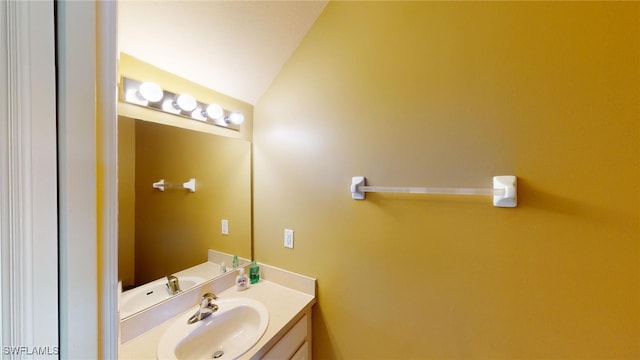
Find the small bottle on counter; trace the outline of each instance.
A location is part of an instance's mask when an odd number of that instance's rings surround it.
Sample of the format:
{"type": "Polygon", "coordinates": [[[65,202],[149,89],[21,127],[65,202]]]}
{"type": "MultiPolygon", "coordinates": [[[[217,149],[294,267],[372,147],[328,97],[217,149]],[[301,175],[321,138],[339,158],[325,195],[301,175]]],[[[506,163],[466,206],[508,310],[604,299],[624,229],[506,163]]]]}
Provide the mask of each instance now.
{"type": "Polygon", "coordinates": [[[254,259],[251,264],[249,272],[250,282],[251,284],[255,284],[259,282],[260,278],[260,269],[255,260],[254,259]]]}
{"type": "Polygon", "coordinates": [[[233,258],[232,263],[232,267],[235,271],[236,267],[237,269],[239,265],[239,260],[237,255],[234,255],[233,258]]]}
{"type": "Polygon", "coordinates": [[[226,262],[222,262],[220,265],[220,273],[223,274],[227,272],[227,269],[225,263],[226,262]]]}
{"type": "Polygon", "coordinates": [[[249,280],[245,274],[244,273],[244,268],[240,268],[238,272],[240,272],[239,273],[236,278],[236,287],[238,291],[246,290],[248,288],[249,280]]]}

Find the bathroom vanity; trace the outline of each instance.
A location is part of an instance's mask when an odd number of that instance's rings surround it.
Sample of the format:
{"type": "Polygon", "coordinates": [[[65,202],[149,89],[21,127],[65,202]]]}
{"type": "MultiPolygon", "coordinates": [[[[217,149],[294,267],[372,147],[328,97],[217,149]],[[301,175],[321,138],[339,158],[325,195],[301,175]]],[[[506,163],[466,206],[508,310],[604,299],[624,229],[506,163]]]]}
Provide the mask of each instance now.
{"type": "MultiPolygon", "coordinates": [[[[243,291],[236,290],[235,279],[238,271],[231,271],[224,275],[203,284],[121,321],[119,359],[150,359],[165,358],[163,350],[158,346],[166,332],[175,330],[176,326],[191,329],[184,325],[186,319],[196,311],[203,295],[207,293],[215,293],[220,304],[220,309],[208,318],[189,326],[214,327],[213,322],[226,317],[233,321],[234,316],[242,317],[242,321],[250,321],[248,315],[237,315],[232,311],[225,313],[226,304],[258,304],[268,312],[268,323],[259,339],[238,357],[233,356],[237,349],[228,349],[228,357],[224,355],[225,346],[233,347],[233,344],[214,345],[208,358],[230,359],[311,359],[311,310],[315,302],[315,279],[293,273],[260,263],[261,273],[260,282],[243,291]],[[209,318],[213,319],[210,324],[205,323],[209,318]],[[222,353],[217,357],[213,357],[217,353],[222,353]]],[[[222,326],[210,333],[230,331],[222,326]]],[[[218,333],[218,338],[228,335],[218,333]]],[[[251,331],[257,327],[250,325],[251,331]]],[[[215,342],[208,340],[207,344],[215,342]]]]}

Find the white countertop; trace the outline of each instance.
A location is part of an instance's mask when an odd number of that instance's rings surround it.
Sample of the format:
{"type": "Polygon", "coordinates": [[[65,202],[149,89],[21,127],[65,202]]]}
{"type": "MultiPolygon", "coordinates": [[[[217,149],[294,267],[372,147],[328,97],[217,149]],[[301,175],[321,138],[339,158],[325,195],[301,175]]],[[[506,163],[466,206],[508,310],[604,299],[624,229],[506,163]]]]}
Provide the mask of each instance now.
{"type": "MultiPolygon", "coordinates": [[[[262,279],[258,284],[254,284],[248,289],[244,291],[237,291],[234,285],[216,294],[220,299],[228,298],[243,297],[254,299],[264,304],[269,312],[269,324],[264,334],[255,346],[239,359],[250,359],[261,351],[266,344],[269,348],[301,317],[303,313],[311,308],[315,302],[315,296],[311,294],[300,291],[269,281],[262,279]]],[[[156,350],[157,344],[163,333],[171,324],[173,319],[185,315],[181,314],[168,320],[135,338],[121,345],[119,351],[119,359],[129,359],[133,360],[156,359],[156,350]]],[[[185,312],[192,312],[191,308],[185,312]]]]}

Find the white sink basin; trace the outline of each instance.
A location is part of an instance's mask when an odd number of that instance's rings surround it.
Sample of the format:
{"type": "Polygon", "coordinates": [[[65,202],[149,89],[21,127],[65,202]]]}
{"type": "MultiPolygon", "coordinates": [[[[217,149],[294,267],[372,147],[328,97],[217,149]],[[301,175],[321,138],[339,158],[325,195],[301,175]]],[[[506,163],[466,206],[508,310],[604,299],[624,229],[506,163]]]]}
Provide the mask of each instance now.
{"type": "Polygon", "coordinates": [[[264,305],[256,300],[244,298],[232,298],[213,301],[219,306],[218,310],[208,317],[193,324],[188,324],[187,320],[198,310],[199,306],[194,307],[177,318],[174,321],[161,337],[157,349],[157,359],[219,359],[224,360],[237,359],[255,345],[265,332],[269,319],[268,311],[264,305]]]}
{"type": "MultiPolygon", "coordinates": [[[[120,317],[124,318],[147,308],[171,297],[169,292],[166,287],[167,279],[159,279],[133,289],[123,292],[121,300],[120,311],[120,317]]],[[[195,276],[179,276],[179,283],[181,290],[184,291],[196,285],[205,281],[205,279],[195,276]]]]}

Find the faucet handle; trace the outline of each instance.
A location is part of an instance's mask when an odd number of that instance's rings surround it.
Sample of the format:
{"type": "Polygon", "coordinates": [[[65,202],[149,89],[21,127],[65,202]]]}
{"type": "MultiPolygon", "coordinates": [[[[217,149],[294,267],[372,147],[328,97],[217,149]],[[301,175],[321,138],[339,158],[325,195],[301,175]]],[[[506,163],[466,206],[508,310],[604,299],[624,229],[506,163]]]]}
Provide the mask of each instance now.
{"type": "Polygon", "coordinates": [[[205,293],[202,297],[201,305],[200,306],[201,310],[207,309],[209,311],[214,312],[218,310],[218,305],[214,303],[214,300],[218,298],[217,297],[214,293],[205,293]]]}
{"type": "Polygon", "coordinates": [[[202,297],[202,304],[211,304],[213,300],[217,300],[217,296],[213,293],[205,293],[202,297]]]}
{"type": "Polygon", "coordinates": [[[171,295],[174,295],[180,292],[182,292],[181,291],[178,278],[174,275],[168,275],[167,278],[167,282],[166,286],[168,290],[171,295]]]}

